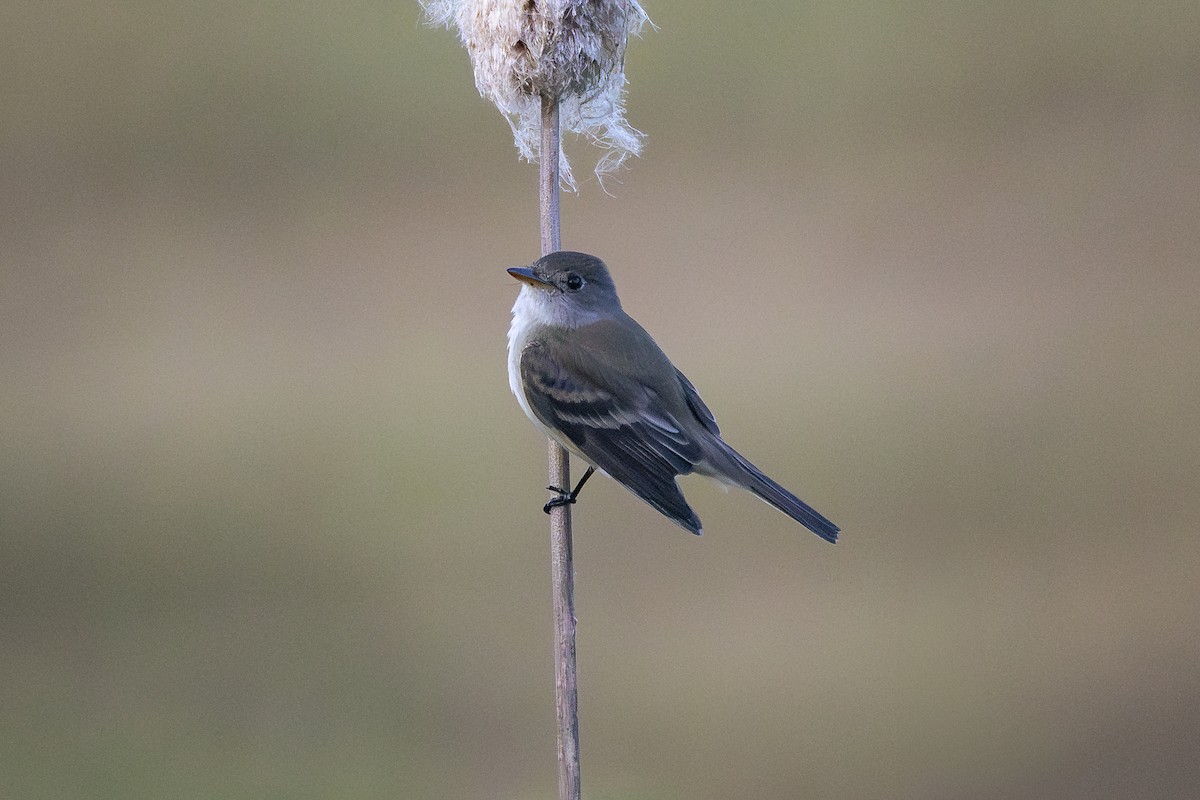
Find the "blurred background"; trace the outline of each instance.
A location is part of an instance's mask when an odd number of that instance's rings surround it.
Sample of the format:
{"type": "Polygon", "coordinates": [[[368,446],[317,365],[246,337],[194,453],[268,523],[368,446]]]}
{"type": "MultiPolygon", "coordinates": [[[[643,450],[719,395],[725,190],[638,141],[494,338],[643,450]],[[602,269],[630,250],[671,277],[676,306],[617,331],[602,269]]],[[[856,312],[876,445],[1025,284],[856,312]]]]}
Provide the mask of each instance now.
{"type": "MultiPolygon", "coordinates": [[[[702,391],[733,445],[844,528],[842,543],[830,547],[751,496],[684,479],[707,534],[691,538],[608,480],[592,482],[575,512],[584,791],[592,798],[1185,798],[1200,787],[1200,541],[1200,161],[1200,7],[1193,3],[661,2],[646,5],[657,26],[628,49],[629,121],[648,134],[645,152],[602,191],[589,171],[598,153],[568,141],[582,191],[563,200],[564,244],[608,260],[627,306],[702,391]]],[[[456,35],[422,26],[416,2],[6,3],[0,17],[0,797],[554,798],[556,779],[544,444],[508,393],[504,337],[517,288],[502,270],[537,256],[536,168],[517,160],[506,123],[477,93],[456,35]]]]}

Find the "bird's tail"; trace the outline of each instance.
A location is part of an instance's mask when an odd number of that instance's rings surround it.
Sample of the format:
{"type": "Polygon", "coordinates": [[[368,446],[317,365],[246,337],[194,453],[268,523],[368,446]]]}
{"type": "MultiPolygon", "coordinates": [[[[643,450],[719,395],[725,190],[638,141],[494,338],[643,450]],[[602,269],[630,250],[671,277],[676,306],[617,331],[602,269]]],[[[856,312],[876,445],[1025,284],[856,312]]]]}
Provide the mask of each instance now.
{"type": "Polygon", "coordinates": [[[796,496],[767,476],[746,459],[722,441],[726,455],[730,458],[732,469],[723,477],[746,489],[798,522],[823,539],[832,543],[836,542],[840,528],[796,496]]]}

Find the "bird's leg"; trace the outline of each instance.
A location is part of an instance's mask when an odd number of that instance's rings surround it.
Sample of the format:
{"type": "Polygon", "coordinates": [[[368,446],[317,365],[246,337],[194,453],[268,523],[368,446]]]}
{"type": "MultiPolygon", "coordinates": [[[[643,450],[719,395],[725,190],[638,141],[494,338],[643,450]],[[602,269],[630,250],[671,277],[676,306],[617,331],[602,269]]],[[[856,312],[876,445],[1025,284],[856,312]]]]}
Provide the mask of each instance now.
{"type": "Polygon", "coordinates": [[[566,489],[551,485],[546,488],[549,490],[555,492],[559,495],[546,503],[543,509],[546,514],[549,514],[552,508],[568,504],[574,504],[583,486],[595,471],[594,467],[589,466],[574,488],[569,493],[566,489]]]}

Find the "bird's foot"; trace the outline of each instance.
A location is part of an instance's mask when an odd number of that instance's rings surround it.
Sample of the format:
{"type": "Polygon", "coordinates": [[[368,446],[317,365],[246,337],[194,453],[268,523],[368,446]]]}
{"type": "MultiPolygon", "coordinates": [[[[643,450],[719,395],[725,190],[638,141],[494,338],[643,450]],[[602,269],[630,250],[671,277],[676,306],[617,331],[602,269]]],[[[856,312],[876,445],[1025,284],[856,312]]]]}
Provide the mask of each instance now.
{"type": "Polygon", "coordinates": [[[551,485],[546,487],[549,491],[556,492],[557,496],[553,498],[543,506],[543,512],[549,515],[554,507],[577,503],[577,496],[572,492],[556,486],[551,485]]]}
{"type": "Polygon", "coordinates": [[[552,485],[547,487],[548,490],[558,494],[543,506],[544,513],[550,514],[552,508],[576,503],[579,493],[584,485],[591,476],[595,470],[594,467],[589,467],[572,491],[552,485]]]}

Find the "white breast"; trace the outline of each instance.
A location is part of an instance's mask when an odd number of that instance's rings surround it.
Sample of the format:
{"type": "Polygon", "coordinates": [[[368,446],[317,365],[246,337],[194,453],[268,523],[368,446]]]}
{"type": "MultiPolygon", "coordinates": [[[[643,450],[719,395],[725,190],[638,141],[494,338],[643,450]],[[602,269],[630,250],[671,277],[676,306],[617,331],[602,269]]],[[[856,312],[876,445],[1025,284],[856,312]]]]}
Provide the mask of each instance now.
{"type": "Polygon", "coordinates": [[[592,313],[580,313],[563,303],[555,303],[546,292],[527,286],[522,286],[512,310],[512,320],[508,333],[508,372],[510,388],[522,409],[538,430],[557,441],[577,456],[586,459],[571,442],[542,423],[533,412],[525,394],[520,365],[522,352],[534,331],[545,326],[574,328],[599,320],[599,315],[592,313]]]}
{"type": "Polygon", "coordinates": [[[512,310],[512,319],[508,333],[508,373],[510,388],[522,409],[538,429],[548,436],[554,435],[534,414],[525,394],[520,367],[521,355],[533,330],[545,324],[546,310],[546,303],[539,295],[545,294],[526,286],[522,286],[512,310]]]}

